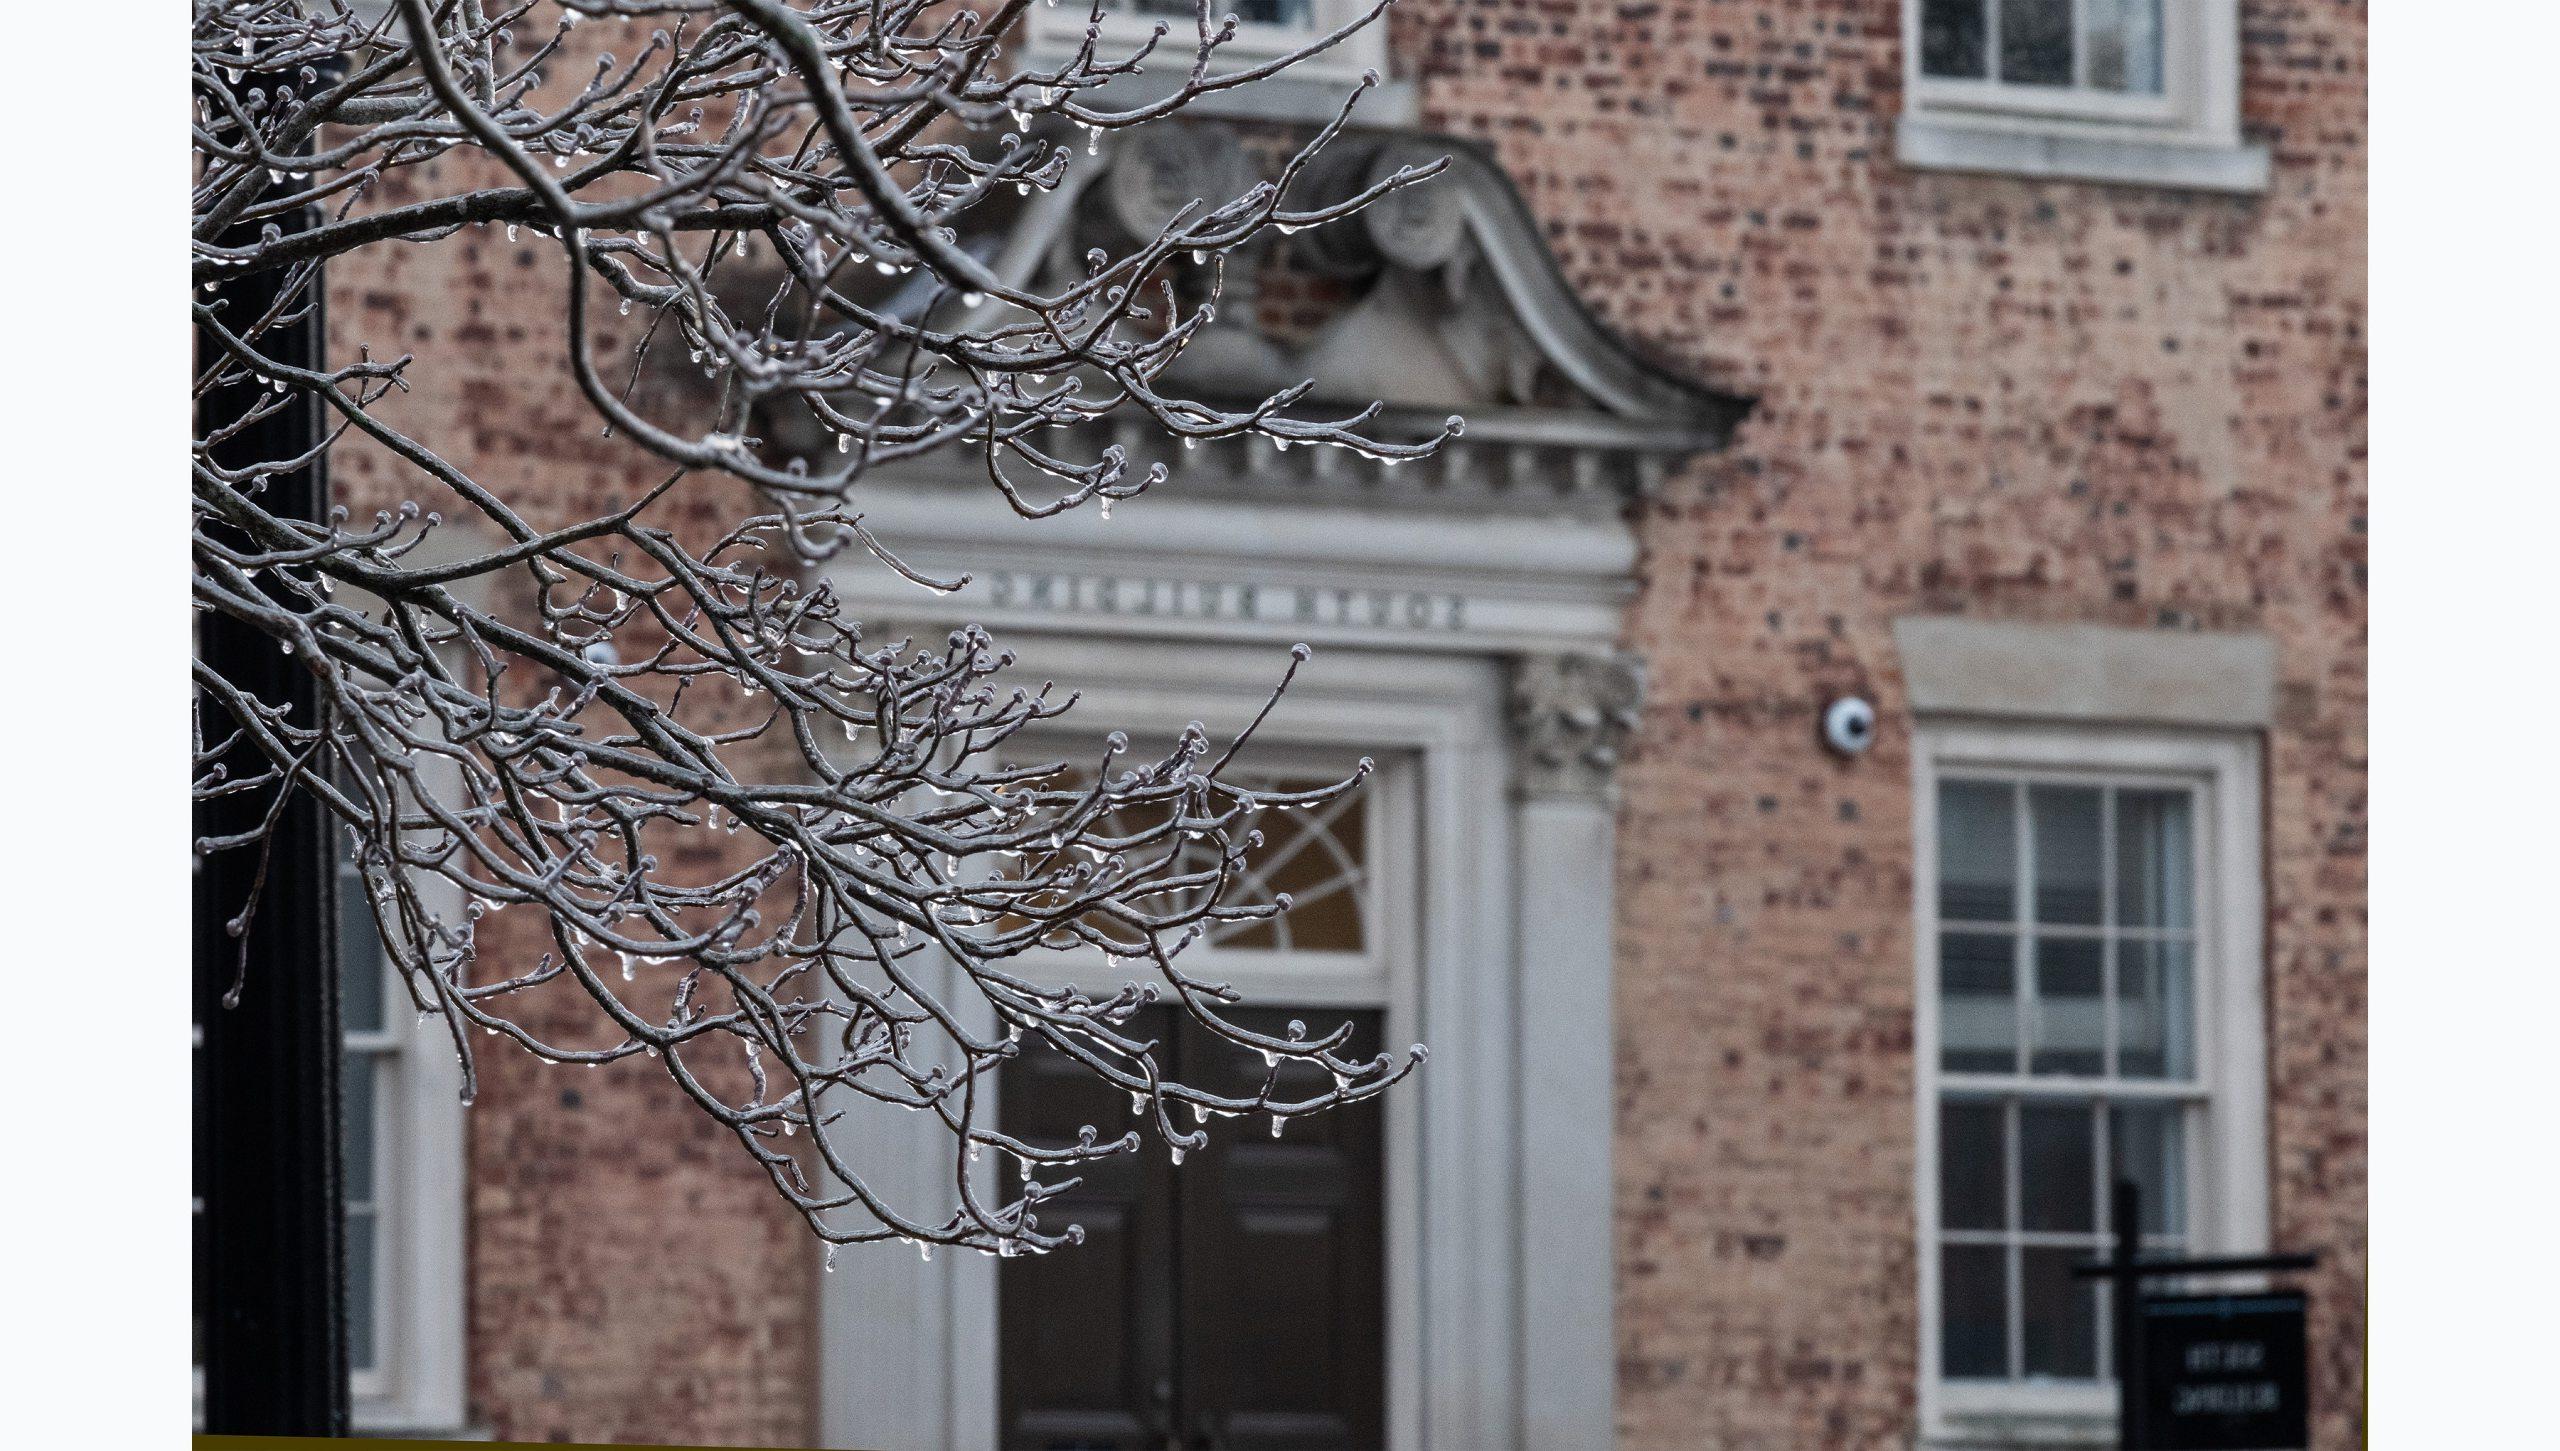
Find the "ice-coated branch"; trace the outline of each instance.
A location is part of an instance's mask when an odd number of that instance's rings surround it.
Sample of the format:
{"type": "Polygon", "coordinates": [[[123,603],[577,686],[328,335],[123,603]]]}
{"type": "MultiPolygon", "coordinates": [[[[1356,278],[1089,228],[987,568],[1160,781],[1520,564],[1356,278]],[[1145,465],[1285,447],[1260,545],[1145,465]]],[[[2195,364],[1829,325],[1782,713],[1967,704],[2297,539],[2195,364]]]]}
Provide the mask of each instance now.
{"type": "MultiPolygon", "coordinates": [[[[1439,445],[1367,436],[1370,417],[1299,418],[1304,386],[1240,408],[1186,398],[1160,380],[1214,313],[1223,258],[1267,231],[1327,223],[1438,168],[1408,168],[1347,201],[1291,211],[1288,185],[1350,116],[1362,86],[1273,180],[1181,208],[1156,236],[1046,289],[997,272],[983,243],[1023,201],[1060,189],[1098,133],[1151,123],[1380,22],[1383,4],[1292,57],[1228,65],[1236,24],[1207,5],[1116,52],[1095,0],[1066,59],[1036,69],[1021,44],[1029,0],[395,0],[197,0],[194,22],[195,606],[256,630],[317,680],[320,711],[301,717],[197,663],[197,796],[254,796],[260,824],[198,851],[262,851],[287,793],[310,793],[358,869],[386,951],[423,1017],[441,1019],[475,1092],[475,1054],[495,1036],[556,1064],[648,1059],[726,1130],[829,1244],[896,1237],[1011,1255],[1081,1238],[1039,1215],[1086,1161],[1158,1140],[1178,1157],[1220,1116],[1296,1117],[1383,1092],[1422,1056],[1348,1052],[1347,1029],[1271,1038],[1230,1021],[1235,992],[1185,967],[1204,934],[1287,907],[1236,901],[1265,813],[1317,808],[1360,782],[1284,791],[1229,769],[1260,719],[1221,739],[1196,724],[1159,754],[1112,734],[1058,757],[1070,693],[1012,682],[1012,656],[973,625],[936,642],[870,640],[816,567],[853,560],[946,592],[864,525],[862,490],[876,470],[940,451],[966,456],[1016,512],[1035,519],[1133,497],[1165,478],[1112,447],[1075,460],[1055,443],[1132,410],[1186,440],[1244,435],[1405,459],[1439,445]],[[402,400],[435,387],[409,356],[364,345],[317,361],[282,342],[305,322],[330,259],[496,227],[544,238],[558,360],[604,433],[654,469],[607,504],[573,514],[485,479],[407,422],[402,400]],[[1066,1145],[1019,1141],[990,1121],[988,1077],[1032,1039],[1129,1093],[1143,1128],[1066,1145]],[[849,1125],[868,1104],[934,1115],[952,1138],[951,1194],[934,1204],[887,1203],[867,1185],[849,1125]],[[1169,1081],[1131,1021],[1162,1000],[1272,1064],[1259,1092],[1236,1097],[1169,1081]],[[398,507],[313,521],[275,506],[274,481],[346,447],[397,478],[398,507]],[[316,442],[243,458],[259,424],[288,407],[317,410],[316,442]],[[1126,982],[1090,991],[1059,985],[1047,962],[1097,951],[1126,982]],[[678,348],[703,384],[677,405],[634,385],[678,348]],[[1184,77],[1158,101],[1115,107],[1105,87],[1144,65],[1184,77]],[[1020,1161],[1019,1183],[985,1198],[964,1166],[990,1146],[1020,1161]],[[814,419],[825,446],[797,453],[759,436],[760,419],[814,419]],[[1288,1060],[1324,1068],[1331,1090],[1284,1093],[1288,1060]],[[483,929],[502,911],[539,925],[539,942],[483,929]]],[[[1275,701],[1306,654],[1276,670],[1275,701]]]]}

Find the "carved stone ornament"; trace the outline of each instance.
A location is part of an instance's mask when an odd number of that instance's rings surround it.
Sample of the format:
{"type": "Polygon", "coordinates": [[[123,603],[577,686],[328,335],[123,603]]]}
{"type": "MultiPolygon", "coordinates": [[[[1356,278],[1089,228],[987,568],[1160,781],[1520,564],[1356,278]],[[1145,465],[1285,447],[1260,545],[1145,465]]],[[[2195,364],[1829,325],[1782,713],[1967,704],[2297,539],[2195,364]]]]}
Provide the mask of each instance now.
{"type": "Polygon", "coordinates": [[[1117,144],[1103,184],[1103,199],[1113,221],[1132,241],[1150,241],[1186,206],[1196,206],[1195,215],[1249,189],[1256,180],[1254,168],[1231,129],[1209,124],[1174,123],[1141,127],[1117,144]]]}
{"type": "Polygon", "coordinates": [[[1645,687],[1642,661],[1631,654],[1573,654],[1527,655],[1513,669],[1509,705],[1518,756],[1517,783],[1522,795],[1606,798],[1612,793],[1623,746],[1636,725],[1645,687]]]}

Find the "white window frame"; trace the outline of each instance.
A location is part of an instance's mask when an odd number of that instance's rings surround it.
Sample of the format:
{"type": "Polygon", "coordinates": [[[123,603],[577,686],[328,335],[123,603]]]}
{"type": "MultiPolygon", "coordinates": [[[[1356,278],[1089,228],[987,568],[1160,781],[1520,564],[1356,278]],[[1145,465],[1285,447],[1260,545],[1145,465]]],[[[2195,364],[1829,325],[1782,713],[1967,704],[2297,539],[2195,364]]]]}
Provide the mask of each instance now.
{"type": "MultiPolygon", "coordinates": [[[[1417,112],[1411,83],[1389,80],[1388,17],[1381,15],[1337,44],[1258,82],[1201,96],[1189,109],[1192,114],[1319,122],[1332,120],[1365,72],[1375,70],[1385,82],[1360,102],[1356,118],[1369,125],[1408,124],[1417,112]]],[[[1099,95],[1103,101],[1133,104],[1167,92],[1187,78],[1197,40],[1185,16],[1146,14],[1118,0],[1106,5],[1096,57],[1107,61],[1128,56],[1147,43],[1159,21],[1171,27],[1140,75],[1117,79],[1099,95]]],[[[1373,8],[1371,0],[1311,0],[1311,22],[1307,27],[1239,22],[1234,38],[1213,52],[1212,74],[1229,73],[1271,61],[1354,22],[1373,8]]],[[[1083,0],[1057,0],[1033,6],[1028,14],[1023,65],[1051,69],[1074,54],[1083,41],[1091,9],[1083,0]]],[[[1212,3],[1213,24],[1228,11],[1212,3]]]]}
{"type": "MultiPolygon", "coordinates": [[[[1530,1318],[1520,1284],[1526,1243],[1568,1264],[1605,1250],[1605,1236],[1571,1244],[1557,1227],[1523,1223],[1522,1178],[1608,1137],[1606,1119],[1567,1119],[1572,1142],[1546,1141],[1520,1124],[1518,916],[1543,912],[1586,941],[1585,913],[1606,924],[1607,897],[1560,900],[1544,881],[1517,889],[1510,874],[1517,805],[1509,796],[1501,672],[1491,659],[1340,649],[1298,680],[1243,760],[1260,767],[1300,760],[1338,770],[1365,753],[1381,767],[1369,786],[1380,872],[1370,886],[1386,978],[1333,974],[1246,949],[1220,954],[1215,974],[1254,1003],[1384,1007],[1387,1044],[1429,1043],[1430,1064],[1386,1100],[1387,1451],[1606,1448],[1611,1423],[1605,1398],[1586,1405],[1579,1430],[1545,1437],[1522,1429],[1526,1383],[1545,1376],[1554,1323],[1530,1318]]],[[[997,1443],[996,1263],[986,1256],[920,1258],[900,1245],[849,1246],[832,1274],[817,1275],[822,1340],[821,1439],[825,1444],[986,1451],[997,1443]]],[[[1171,734],[1188,721],[1243,722],[1267,702],[1277,649],[1267,641],[1143,642],[1123,636],[1053,636],[1039,643],[1041,672],[1079,681],[1077,719],[1107,722],[1140,738],[1171,734]]],[[[867,1181],[891,1197],[947,1193],[948,1137],[928,1120],[885,1127],[867,1181]]],[[[980,1193],[997,1192],[999,1168],[988,1155],[980,1193]]],[[[1584,1282],[1606,1291],[1606,1258],[1584,1282]]]]}
{"type": "Polygon", "coordinates": [[[2116,1400],[2112,1383],[1947,1381],[1941,1372],[1938,1172],[1939,1063],[1937,794],[1940,777],[1986,773],[2128,785],[2179,784],[2195,791],[2197,1076],[2203,1093],[2187,1139],[2187,1241],[2194,1254],[2263,1253],[2268,1243],[2269,1193],[2264,1016],[2261,747],[2254,732],[1922,719],[1914,739],[1915,1137],[1920,1417],[1923,1445],[1975,1447],[2105,1443],[2112,1438],[2116,1400]]]}
{"type": "MultiPolygon", "coordinates": [[[[1239,69],[1274,59],[1355,21],[1374,7],[1368,0],[1309,0],[1310,22],[1306,27],[1239,20],[1234,38],[1213,52],[1212,73],[1239,69]]],[[[1186,15],[1141,12],[1131,0],[1107,2],[1097,56],[1108,61],[1144,45],[1159,22],[1171,27],[1155,54],[1186,74],[1197,42],[1186,15]]],[[[1365,68],[1385,69],[1385,15],[1334,47],[1289,68],[1289,74],[1356,80],[1365,68]]],[[[1030,12],[1032,49],[1042,55],[1071,54],[1082,42],[1091,12],[1077,0],[1037,4],[1030,12]]],[[[1210,10],[1212,33],[1228,9],[1212,0],[1210,10]]]]}
{"type": "MultiPolygon", "coordinates": [[[[441,1018],[416,1023],[408,992],[386,961],[382,966],[383,1025],[379,1033],[347,1033],[349,1047],[364,1045],[379,1055],[375,1093],[375,1195],[381,1242],[375,1264],[376,1365],[350,1374],[350,1420],[357,1433],[457,1433],[465,1425],[466,1147],[459,1061],[441,1018]]],[[[344,900],[343,878],[341,910],[364,911],[364,903],[344,900]]],[[[426,888],[443,894],[452,890],[439,880],[426,888]]]]}
{"type": "MultiPolygon", "coordinates": [[[[2157,96],[2100,92],[2077,86],[2029,85],[1927,76],[1921,71],[1920,0],[1902,0],[1905,104],[1896,140],[1901,161],[1915,167],[2254,192],[2266,189],[2269,161],[2266,148],[2243,143],[2239,121],[2240,36],[2237,0],[2165,0],[2162,10],[2162,91],[2157,96]]],[[[1987,40],[1996,55],[1996,22],[1987,40]]]]}

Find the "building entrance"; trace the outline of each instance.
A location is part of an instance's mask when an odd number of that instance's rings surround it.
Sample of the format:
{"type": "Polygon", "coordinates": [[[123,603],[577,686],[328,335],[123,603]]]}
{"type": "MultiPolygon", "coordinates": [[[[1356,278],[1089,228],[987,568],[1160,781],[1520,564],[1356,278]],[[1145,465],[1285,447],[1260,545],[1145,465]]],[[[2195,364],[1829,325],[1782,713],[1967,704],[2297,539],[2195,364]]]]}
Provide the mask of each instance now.
{"type": "MultiPolygon", "coordinates": [[[[1000,1446],[1013,1451],[1367,1451],[1385,1444],[1384,1107],[1375,1099],[1289,1122],[1277,1138],[1262,1121],[1226,1121],[1177,1168],[1154,1134],[1141,1152],[1085,1166],[1082,1185],[1044,1210],[1043,1223],[1078,1222],[1088,1238],[1079,1252],[1004,1261],[998,1282],[1000,1446]]],[[[1085,1124],[1108,1136],[1129,1118],[1124,1097],[1052,1049],[1027,1047],[1000,1080],[1000,1115],[1006,1131],[1036,1144],[1073,1144],[1085,1124]]],[[[1252,1096],[1269,1073],[1258,1052],[1223,1039],[1185,1014],[1155,1007],[1132,1021],[1129,1032],[1170,1046],[1158,1056],[1171,1076],[1223,1095],[1252,1096]]],[[[1373,1009],[1281,1009],[1237,1012],[1236,1026],[1279,1037],[1293,1015],[1318,1032],[1347,1019],[1356,1029],[1347,1057],[1379,1052],[1382,1014],[1373,1009]]],[[[1327,1088],[1321,1068],[1284,1059],[1278,1093],[1300,1098],[1327,1088]]]]}

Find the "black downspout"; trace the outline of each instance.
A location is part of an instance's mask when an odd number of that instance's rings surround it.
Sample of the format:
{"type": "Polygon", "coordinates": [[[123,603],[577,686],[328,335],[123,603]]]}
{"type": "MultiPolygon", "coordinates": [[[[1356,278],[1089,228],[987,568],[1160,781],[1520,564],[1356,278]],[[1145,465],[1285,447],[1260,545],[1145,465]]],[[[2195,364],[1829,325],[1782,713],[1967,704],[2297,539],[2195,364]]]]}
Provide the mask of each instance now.
{"type": "MultiPolygon", "coordinates": [[[[247,903],[261,866],[256,849],[231,850],[197,861],[193,906],[195,1059],[194,1178],[197,1195],[195,1298],[203,1388],[202,1431],[218,1434],[344,1436],[348,1431],[339,1109],[341,1044],[335,942],[335,878],[325,821],[307,793],[297,792],[276,830],[245,946],[224,925],[247,903]],[[242,984],[236,1007],[221,1001],[237,979],[242,984]]],[[[256,700],[288,706],[290,722],[308,726],[320,707],[316,680],[271,638],[217,613],[196,613],[197,658],[256,700]]],[[[295,403],[213,450],[225,467],[297,456],[318,444],[323,426],[318,400],[297,391],[295,403]]],[[[316,368],[325,354],[317,277],[302,298],[303,315],[260,336],[259,347],[281,364],[316,368]]],[[[259,501],[278,517],[319,520],[327,509],[325,469],[317,464],[268,478],[259,501]]],[[[197,804],[192,822],[196,837],[249,830],[275,800],[268,790],[197,804]]],[[[284,268],[222,282],[213,296],[235,330],[273,304],[284,268]]],[[[199,426],[243,418],[260,396],[257,383],[215,390],[199,401],[199,426]]],[[[206,705],[200,719],[209,742],[231,734],[221,708],[206,705]]],[[[230,758],[233,773],[256,773],[264,762],[244,748],[230,758]]],[[[220,346],[198,332],[199,369],[220,346]]]]}

